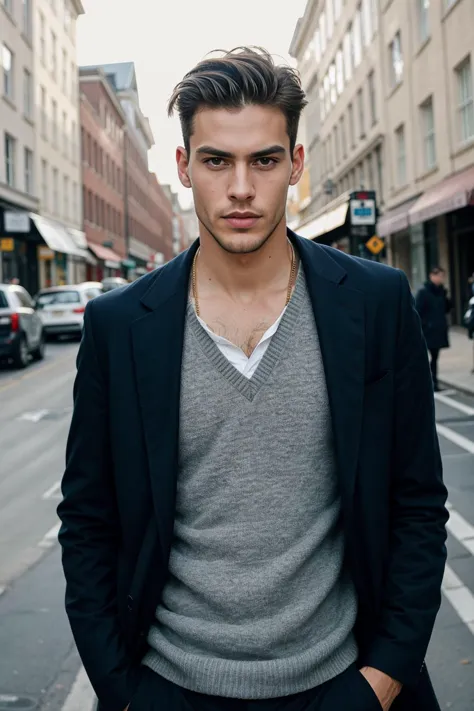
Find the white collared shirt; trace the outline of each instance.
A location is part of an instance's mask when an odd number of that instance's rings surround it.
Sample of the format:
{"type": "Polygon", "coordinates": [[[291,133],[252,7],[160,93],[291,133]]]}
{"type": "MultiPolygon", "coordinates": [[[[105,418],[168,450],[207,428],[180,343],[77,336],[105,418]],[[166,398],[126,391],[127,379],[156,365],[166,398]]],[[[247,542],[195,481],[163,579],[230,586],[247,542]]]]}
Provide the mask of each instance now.
{"type": "Polygon", "coordinates": [[[216,344],[220,351],[226,358],[241,374],[250,379],[255,372],[259,364],[266,352],[273,336],[277,331],[286,309],[285,307],[281,314],[271,327],[264,333],[261,339],[249,357],[237,346],[225,338],[214,333],[200,317],[197,317],[200,324],[216,344]]]}

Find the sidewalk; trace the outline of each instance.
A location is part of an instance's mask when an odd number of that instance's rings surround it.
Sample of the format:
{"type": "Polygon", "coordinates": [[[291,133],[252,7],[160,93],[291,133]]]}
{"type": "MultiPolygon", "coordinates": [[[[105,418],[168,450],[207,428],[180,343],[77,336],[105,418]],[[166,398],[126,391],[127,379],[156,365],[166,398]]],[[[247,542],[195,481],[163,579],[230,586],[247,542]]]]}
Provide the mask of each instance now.
{"type": "Polygon", "coordinates": [[[474,373],[472,373],[474,365],[474,341],[468,339],[466,330],[462,328],[452,328],[450,331],[450,338],[451,348],[442,351],[440,355],[439,366],[439,380],[445,386],[456,388],[462,391],[474,394],[474,373]]]}

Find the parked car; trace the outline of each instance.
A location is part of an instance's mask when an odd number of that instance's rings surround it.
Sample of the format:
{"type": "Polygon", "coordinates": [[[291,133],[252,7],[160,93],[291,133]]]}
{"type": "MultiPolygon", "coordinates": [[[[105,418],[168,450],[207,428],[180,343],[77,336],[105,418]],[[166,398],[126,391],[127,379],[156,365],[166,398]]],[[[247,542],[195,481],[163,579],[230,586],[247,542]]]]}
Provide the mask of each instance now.
{"type": "Polygon", "coordinates": [[[102,280],[102,284],[103,286],[104,292],[110,291],[112,290],[128,284],[128,282],[126,279],[119,277],[107,277],[102,280]]]}
{"type": "Polygon", "coordinates": [[[72,335],[81,336],[82,332],[85,308],[88,302],[103,292],[102,285],[98,282],[86,282],[81,284],[47,288],[39,291],[36,297],[36,308],[43,325],[46,336],[72,335]]]}
{"type": "Polygon", "coordinates": [[[15,284],[0,284],[0,357],[4,359],[12,359],[15,367],[22,368],[27,367],[31,355],[36,361],[44,358],[44,331],[42,322],[35,310],[34,301],[24,288],[15,284]]]}

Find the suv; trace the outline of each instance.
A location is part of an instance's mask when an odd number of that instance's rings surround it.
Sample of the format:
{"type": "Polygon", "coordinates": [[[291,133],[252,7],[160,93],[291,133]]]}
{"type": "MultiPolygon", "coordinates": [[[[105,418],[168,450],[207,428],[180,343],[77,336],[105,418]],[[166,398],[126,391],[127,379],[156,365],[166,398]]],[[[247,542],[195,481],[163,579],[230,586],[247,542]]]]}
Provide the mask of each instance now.
{"type": "Polygon", "coordinates": [[[98,282],[87,282],[81,284],[53,287],[40,290],[36,297],[36,308],[43,324],[46,336],[71,335],[81,336],[82,332],[85,308],[88,302],[103,292],[102,285],[98,282]]]}
{"type": "Polygon", "coordinates": [[[44,358],[44,333],[42,323],[35,310],[34,303],[31,297],[25,289],[18,285],[0,284],[0,357],[13,360],[15,366],[19,368],[25,368],[29,362],[30,354],[36,361],[44,358]]]}

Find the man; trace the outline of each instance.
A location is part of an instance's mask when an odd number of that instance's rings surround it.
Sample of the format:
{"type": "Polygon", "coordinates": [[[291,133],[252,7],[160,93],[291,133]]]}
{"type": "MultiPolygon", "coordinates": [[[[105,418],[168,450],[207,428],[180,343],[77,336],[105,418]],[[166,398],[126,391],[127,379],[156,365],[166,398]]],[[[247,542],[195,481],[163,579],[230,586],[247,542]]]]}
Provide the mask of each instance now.
{"type": "Polygon", "coordinates": [[[416,297],[416,307],[421,320],[423,332],[430,355],[430,365],[434,390],[438,392],[440,388],[438,382],[438,362],[440,351],[449,347],[447,314],[452,310],[452,303],[444,286],[445,272],[443,268],[437,266],[432,268],[429,275],[429,279],[419,291],[416,297]]]}
{"type": "Polygon", "coordinates": [[[373,709],[439,709],[423,662],[438,608],[445,558],[446,497],[435,426],[433,398],[425,345],[406,279],[401,273],[299,238],[285,227],[287,189],[298,182],[303,170],[303,147],[296,144],[299,117],[306,100],[294,70],[276,65],[264,51],[242,48],[198,64],[176,88],[169,107],[179,111],[185,145],[176,151],[180,181],[193,191],[200,238],[187,252],[127,288],[106,295],[88,304],[80,353],[60,515],[68,615],[84,665],[105,711],[199,710],[216,711],[369,711],[373,709]]]}

